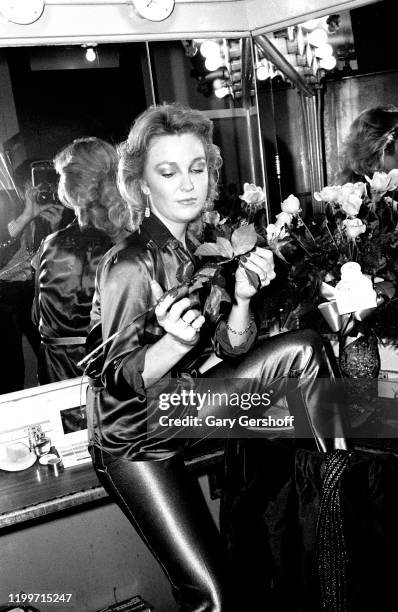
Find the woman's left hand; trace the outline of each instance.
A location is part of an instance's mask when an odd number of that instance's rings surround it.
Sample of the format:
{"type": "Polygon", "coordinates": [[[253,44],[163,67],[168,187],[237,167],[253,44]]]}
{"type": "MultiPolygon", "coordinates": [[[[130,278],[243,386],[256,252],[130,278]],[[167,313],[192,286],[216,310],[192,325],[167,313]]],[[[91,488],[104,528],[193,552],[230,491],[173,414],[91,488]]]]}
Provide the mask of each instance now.
{"type": "Polygon", "coordinates": [[[235,275],[235,299],[248,300],[256,294],[259,288],[267,286],[275,277],[273,253],[269,249],[265,249],[257,246],[252,252],[240,258],[240,262],[235,275]],[[254,272],[259,277],[259,287],[255,288],[249,280],[246,270],[254,272]]]}

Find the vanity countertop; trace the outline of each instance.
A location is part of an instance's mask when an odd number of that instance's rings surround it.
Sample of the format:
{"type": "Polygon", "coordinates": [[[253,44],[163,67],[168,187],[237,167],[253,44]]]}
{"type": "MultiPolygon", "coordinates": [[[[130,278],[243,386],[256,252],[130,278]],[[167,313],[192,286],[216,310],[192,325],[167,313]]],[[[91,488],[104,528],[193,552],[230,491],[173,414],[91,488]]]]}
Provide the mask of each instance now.
{"type": "MultiPolygon", "coordinates": [[[[17,472],[9,472],[0,470],[0,530],[10,528],[16,528],[22,524],[41,519],[54,518],[57,514],[90,504],[108,500],[108,495],[100,484],[91,463],[66,468],[60,467],[54,471],[50,468],[37,463],[25,470],[17,472]]],[[[223,450],[217,445],[206,449],[186,460],[187,468],[198,473],[205,472],[222,460],[223,450]]]]}

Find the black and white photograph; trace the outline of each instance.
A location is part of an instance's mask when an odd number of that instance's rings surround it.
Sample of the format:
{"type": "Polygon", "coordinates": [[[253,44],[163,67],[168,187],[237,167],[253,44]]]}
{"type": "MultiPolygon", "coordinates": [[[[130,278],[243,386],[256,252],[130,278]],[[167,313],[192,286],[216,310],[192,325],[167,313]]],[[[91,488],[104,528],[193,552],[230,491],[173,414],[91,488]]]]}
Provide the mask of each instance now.
{"type": "Polygon", "coordinates": [[[398,63],[393,0],[308,0],[304,2],[257,0],[0,0],[0,327],[3,350],[0,377],[0,612],[382,612],[395,609],[398,544],[398,63]]]}

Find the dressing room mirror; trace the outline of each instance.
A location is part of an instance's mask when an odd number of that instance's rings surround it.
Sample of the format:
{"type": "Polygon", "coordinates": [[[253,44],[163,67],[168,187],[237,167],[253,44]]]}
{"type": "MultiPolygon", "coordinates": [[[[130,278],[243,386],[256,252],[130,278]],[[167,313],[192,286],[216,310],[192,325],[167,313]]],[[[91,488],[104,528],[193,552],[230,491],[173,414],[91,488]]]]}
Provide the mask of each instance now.
{"type": "MultiPolygon", "coordinates": [[[[0,169],[1,223],[5,224],[22,210],[23,204],[18,198],[16,187],[22,190],[25,183],[31,179],[31,162],[50,161],[61,148],[80,136],[96,136],[115,144],[124,139],[134,118],[151,104],[176,101],[204,111],[215,123],[214,141],[221,147],[224,163],[220,175],[219,208],[225,212],[240,205],[239,195],[246,181],[264,185],[262,154],[259,147],[257,109],[253,79],[252,43],[250,38],[220,38],[101,44],[10,47],[0,48],[0,169]]],[[[27,244],[24,253],[16,252],[10,260],[1,262],[0,282],[3,286],[2,307],[16,312],[24,303],[24,316],[28,318],[34,278],[24,278],[18,273],[20,260],[34,254],[27,244]],[[7,305],[10,287],[12,291],[12,302],[7,305]]],[[[36,359],[27,336],[22,334],[25,373],[23,387],[28,388],[36,385],[36,359]]],[[[53,230],[71,221],[71,212],[64,208],[62,221],[57,220],[53,230]]],[[[7,340],[10,345],[21,341],[7,325],[7,340]]],[[[1,393],[18,390],[10,387],[7,379],[1,393]]],[[[33,229],[30,247],[35,238],[33,229]]]]}
{"type": "Polygon", "coordinates": [[[280,211],[280,201],[292,193],[299,197],[303,209],[310,211],[314,204],[312,197],[314,191],[325,184],[332,184],[337,178],[344,140],[353,119],[365,108],[387,104],[398,104],[398,58],[394,48],[393,3],[387,0],[330,14],[320,18],[316,17],[254,37],[259,112],[262,142],[265,154],[267,183],[269,187],[271,216],[280,211]]]}

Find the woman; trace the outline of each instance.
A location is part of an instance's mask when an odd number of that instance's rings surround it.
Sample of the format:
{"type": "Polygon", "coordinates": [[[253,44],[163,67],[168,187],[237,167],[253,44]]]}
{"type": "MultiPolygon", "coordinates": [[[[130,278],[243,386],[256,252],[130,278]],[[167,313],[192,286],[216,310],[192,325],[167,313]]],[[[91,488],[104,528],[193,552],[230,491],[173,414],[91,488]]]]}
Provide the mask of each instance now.
{"type": "MultiPolygon", "coordinates": [[[[225,360],[197,381],[206,389],[210,378],[216,382],[211,391],[218,391],[217,382],[245,378],[245,392],[257,392],[261,384],[273,383],[274,396],[287,394],[301,435],[317,434],[320,447],[326,449],[326,442],[316,420],[317,405],[322,407],[321,386],[314,385],[317,374],[330,374],[320,340],[311,332],[300,332],[274,339],[253,348],[256,334],[249,303],[256,291],[248,280],[247,269],[257,274],[263,288],[270,282],[269,252],[259,247],[240,262],[234,281],[234,301],[230,311],[211,329],[186,289],[176,289],[162,299],[163,291],[179,286],[178,273],[184,265],[195,261],[192,242],[195,225],[203,211],[211,206],[216,193],[217,173],[221,163],[219,150],[212,142],[212,122],[199,112],[172,104],[151,108],[138,117],[121,149],[119,172],[120,187],[132,210],[133,220],[139,230],[105,257],[98,274],[92,321],[95,326],[100,321],[105,342],[102,368],[88,395],[87,404],[90,423],[91,451],[95,468],[106,489],[117,502],[161,564],[169,579],[181,610],[214,611],[233,609],[227,598],[223,575],[224,563],[217,533],[197,484],[185,471],[182,452],[190,442],[171,431],[159,432],[157,414],[146,399],[170,388],[175,376],[182,385],[187,373],[196,377],[201,356],[210,336],[215,352],[225,360]],[[312,415],[311,423],[305,414],[312,415]],[[155,312],[149,310],[156,303],[155,312]]],[[[226,405],[203,406],[200,413],[226,417],[231,412],[226,405]]],[[[338,415],[332,425],[338,429],[338,415]]]]}
{"type": "Polygon", "coordinates": [[[375,171],[389,172],[391,169],[398,168],[398,108],[393,105],[373,107],[365,110],[352,122],[348,136],[345,143],[344,162],[339,181],[341,183],[363,180],[366,175],[371,177],[375,171]]]}
{"type": "Polygon", "coordinates": [[[78,139],[60,151],[55,158],[55,168],[59,175],[58,196],[65,206],[74,210],[77,218],[65,228],[49,236],[43,241],[37,257],[36,290],[33,308],[33,319],[39,329],[41,342],[38,359],[38,377],[40,385],[79,376],[83,372],[77,365],[84,355],[84,347],[89,326],[96,268],[103,255],[117,240],[125,235],[130,222],[128,209],[119,193],[116,182],[118,158],[115,148],[99,138],[88,137],[78,139]]]}

